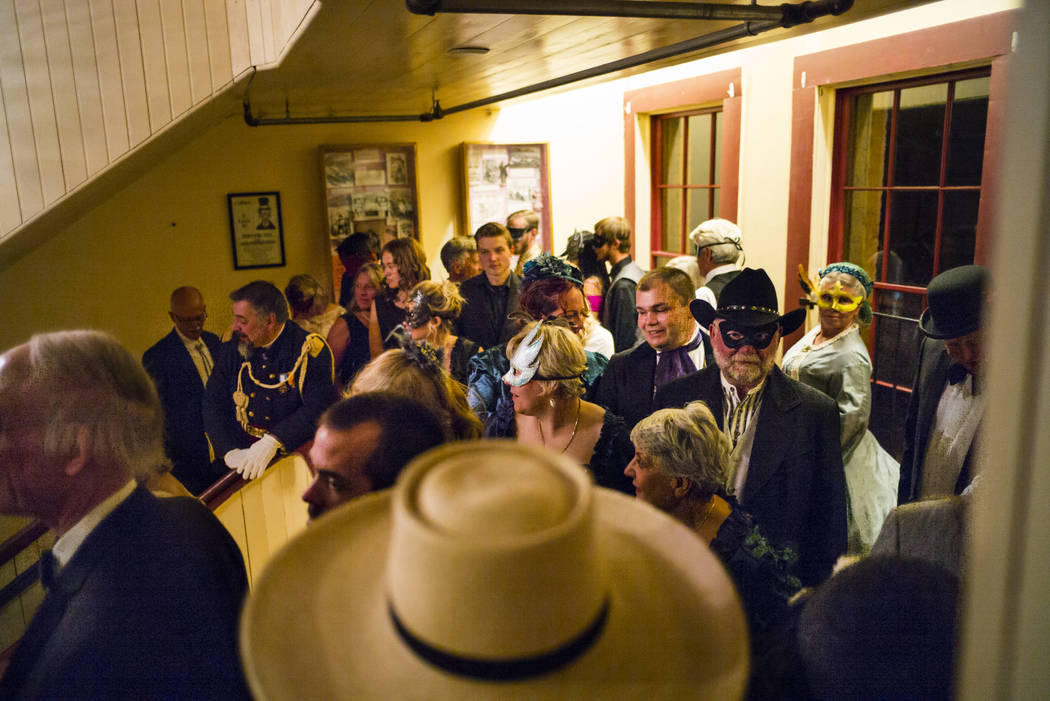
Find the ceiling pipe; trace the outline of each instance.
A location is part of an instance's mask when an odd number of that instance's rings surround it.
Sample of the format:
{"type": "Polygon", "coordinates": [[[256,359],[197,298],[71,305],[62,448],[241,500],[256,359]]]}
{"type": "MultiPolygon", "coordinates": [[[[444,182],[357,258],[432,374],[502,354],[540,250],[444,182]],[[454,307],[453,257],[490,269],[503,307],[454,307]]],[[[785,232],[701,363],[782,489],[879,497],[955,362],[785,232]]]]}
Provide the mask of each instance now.
{"type": "Polygon", "coordinates": [[[782,14],[779,6],[742,5],[729,5],[722,3],[698,2],[662,2],[643,0],[622,0],[615,2],[604,0],[482,0],[406,0],[406,5],[411,13],[426,15],[449,13],[527,15],[554,15],[620,17],[691,20],[733,20],[754,21],[780,19],[782,14]]]}
{"type": "MultiPolygon", "coordinates": [[[[478,100],[443,109],[435,98],[431,112],[413,115],[362,115],[354,116],[259,118],[252,114],[249,92],[245,91],[244,106],[244,120],[248,126],[293,125],[380,122],[434,121],[448,115],[481,107],[593,78],[690,53],[731,41],[778,28],[786,28],[809,22],[826,15],[840,15],[852,7],[854,0],[812,0],[795,5],[785,4],[776,8],[780,14],[778,19],[748,22],[622,59],[478,100]]],[[[413,0],[405,0],[411,11],[413,0]]],[[[542,4],[545,0],[532,0],[542,4]]],[[[484,12],[475,8],[472,12],[484,12]]],[[[461,3],[465,0],[454,0],[461,3]]]]}

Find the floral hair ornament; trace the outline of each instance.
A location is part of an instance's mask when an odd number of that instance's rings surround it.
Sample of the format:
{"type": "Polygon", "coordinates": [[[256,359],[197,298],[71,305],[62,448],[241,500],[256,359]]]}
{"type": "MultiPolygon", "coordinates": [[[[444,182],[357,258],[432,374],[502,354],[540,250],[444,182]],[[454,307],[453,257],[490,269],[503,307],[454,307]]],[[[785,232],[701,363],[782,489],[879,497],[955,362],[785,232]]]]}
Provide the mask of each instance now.
{"type": "Polygon", "coordinates": [[[579,269],[546,252],[526,262],[522,271],[521,289],[525,289],[533,282],[540,279],[554,277],[565,279],[582,289],[583,283],[583,276],[579,269]]]}
{"type": "Polygon", "coordinates": [[[427,343],[416,343],[403,325],[399,325],[388,334],[386,342],[395,341],[400,349],[404,352],[406,358],[425,372],[432,374],[438,374],[442,371],[441,360],[437,352],[427,343]]]}

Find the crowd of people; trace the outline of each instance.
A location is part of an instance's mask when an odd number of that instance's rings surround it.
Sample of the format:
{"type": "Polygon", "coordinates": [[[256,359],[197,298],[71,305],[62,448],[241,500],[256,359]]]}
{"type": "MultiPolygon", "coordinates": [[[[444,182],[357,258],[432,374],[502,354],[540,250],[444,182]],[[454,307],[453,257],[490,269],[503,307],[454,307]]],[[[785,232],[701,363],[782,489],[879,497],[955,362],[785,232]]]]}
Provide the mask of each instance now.
{"type": "MultiPolygon", "coordinates": [[[[0,468],[18,475],[0,494],[0,510],[38,517],[56,532],[55,547],[41,562],[49,592],[0,684],[1,697],[243,697],[248,693],[236,657],[236,616],[246,585],[243,561],[225,529],[194,499],[155,499],[162,478],[179,480],[164,492],[198,495],[230,471],[254,480],[283,455],[298,451],[307,460],[312,480],[302,497],[312,524],[358,519],[340,506],[395,486],[407,464],[436,447],[448,464],[416,488],[428,527],[450,520],[441,538],[473,529],[510,542],[563,521],[580,496],[549,476],[582,465],[595,485],[636,498],[633,507],[603,495],[594,530],[628,538],[605,514],[646,520],[661,511],[676,528],[623,545],[669,561],[653,575],[693,571],[698,542],[710,548],[721,573],[679,583],[713,597],[722,576],[743,607],[719,613],[750,661],[750,676],[698,667],[655,688],[681,688],[680,681],[759,698],[950,697],[957,590],[968,525],[968,498],[980,475],[972,447],[981,420],[981,312],[989,281],[979,265],[947,270],[930,281],[901,463],[870,432],[872,366],[862,332],[871,319],[872,275],[858,264],[838,261],[799,281],[819,321],[776,361],[781,342],[804,325],[806,307],[780,313],[778,292],[765,270],[745,267],[742,231],[728,220],[703,221],[690,235],[696,255],[646,272],[631,259],[631,227],[623,217],[605,217],[589,232],[574,232],[561,258],[542,251],[536,213],[522,211],[447,242],[440,253],[448,280],[433,280],[423,247],[414,239],[392,239],[380,248],[364,234],[348,236],[337,249],[344,267],[338,304],[310,275],[295,275],[284,290],[259,280],[230,292],[233,326],[225,343],[204,328],[208,314],[200,291],[182,286],[170,295],[172,330],[137,362],[110,336],[88,330],[39,335],[0,357],[0,468]],[[125,596],[142,585],[150,596],[125,596]]],[[[455,656],[457,626],[430,633],[405,626],[443,616],[388,601],[395,631],[413,652],[445,673],[475,679],[551,679],[590,658],[593,641],[617,629],[633,597],[612,601],[605,592],[588,616],[562,615],[568,628],[551,650],[464,640],[465,660],[455,656]]],[[[532,601],[523,581],[551,585],[566,607],[591,599],[572,588],[599,586],[540,568],[514,584],[469,596],[506,611],[510,595],[532,601]]],[[[596,551],[582,544],[576,557],[614,559],[603,536],[596,551]]],[[[424,561],[445,546],[432,538],[414,543],[424,561]]],[[[266,686],[244,653],[254,691],[266,686]]],[[[498,549],[488,555],[519,571],[498,549]]]]}

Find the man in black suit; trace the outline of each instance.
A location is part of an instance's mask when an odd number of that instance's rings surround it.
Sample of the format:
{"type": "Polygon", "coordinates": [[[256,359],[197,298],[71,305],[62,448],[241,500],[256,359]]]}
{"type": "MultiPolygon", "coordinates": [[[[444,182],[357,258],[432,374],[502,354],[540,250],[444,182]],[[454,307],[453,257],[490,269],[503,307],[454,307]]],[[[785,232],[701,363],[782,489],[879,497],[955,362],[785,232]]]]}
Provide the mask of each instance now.
{"type": "Polygon", "coordinates": [[[491,348],[507,341],[518,331],[518,325],[507,316],[517,309],[520,284],[520,277],[512,270],[510,265],[513,242],[511,235],[505,226],[496,222],[490,222],[481,226],[474,234],[482,273],[460,283],[460,292],[466,302],[457,324],[458,334],[485,348],[491,348]]]}
{"type": "Polygon", "coordinates": [[[697,398],[707,403],[732,447],[730,487],[744,509],[752,514],[772,543],[793,548],[799,554],[799,574],[803,584],[813,585],[825,578],[846,546],[846,490],[839,438],[840,424],[836,403],[821,393],[787,377],[773,363],[780,337],[795,330],[805,319],[803,308],[782,316],[778,315],[776,290],[764,270],[746,268],[723,289],[716,309],[704,300],[694,300],[689,307],[697,321],[708,329],[717,365],[678,379],[657,390],[655,401],[656,408],[680,407],[697,398]]]}
{"type": "Polygon", "coordinates": [[[219,337],[203,329],[208,314],[200,291],[193,287],[180,287],[171,294],[169,316],[174,324],[173,330],[145,352],[141,361],[157,387],[165,417],[165,451],[173,465],[172,473],[191,493],[198,495],[227,472],[220,461],[213,461],[205,433],[202,412],[204,389],[214,364],[214,357],[220,345],[219,337]]]}
{"type": "Polygon", "coordinates": [[[656,389],[661,385],[704,367],[706,339],[690,312],[689,305],[693,298],[693,283],[686,272],[666,266],[645,273],[639,280],[636,295],[637,325],[645,341],[613,355],[598,384],[595,401],[625,421],[628,430],[654,411],[653,400],[656,389]]]}
{"type": "Polygon", "coordinates": [[[0,511],[40,519],[56,533],[54,548],[41,556],[41,578],[48,592],[18,645],[0,685],[0,699],[248,698],[236,646],[237,616],[248,582],[239,548],[217,519],[197,500],[181,497],[158,499],[136,483],[164,463],[162,410],[154,385],[139,363],[112,337],[96,331],[72,331],[38,335],[0,358],[0,511]]]}
{"type": "Polygon", "coordinates": [[[905,449],[902,457],[898,501],[902,504],[916,500],[962,493],[975,477],[974,455],[975,439],[983,414],[986,396],[978,391],[982,357],[981,314],[987,283],[987,272],[982,266],[968,265],[947,270],[933,279],[927,288],[928,307],[920,317],[919,326],[925,337],[921,345],[919,365],[909,402],[905,428],[905,449]]]}

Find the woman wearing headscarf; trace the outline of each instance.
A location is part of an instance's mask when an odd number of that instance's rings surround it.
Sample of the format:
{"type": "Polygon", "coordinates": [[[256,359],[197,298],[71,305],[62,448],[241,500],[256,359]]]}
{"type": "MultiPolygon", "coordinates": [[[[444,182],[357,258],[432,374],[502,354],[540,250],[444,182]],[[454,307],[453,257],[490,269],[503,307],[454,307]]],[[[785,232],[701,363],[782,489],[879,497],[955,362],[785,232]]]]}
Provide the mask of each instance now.
{"type": "Polygon", "coordinates": [[[870,550],[886,516],[896,503],[900,466],[880,445],[868,428],[871,403],[871,387],[872,365],[858,325],[871,322],[872,312],[868,299],[872,289],[872,281],[864,269],[852,263],[840,262],[829,265],[818,273],[820,282],[811,286],[811,300],[819,309],[819,324],[810,331],[783,356],[782,369],[789,376],[823,392],[837,402],[841,423],[841,444],[848,496],[848,553],[863,554],[870,550]]]}

